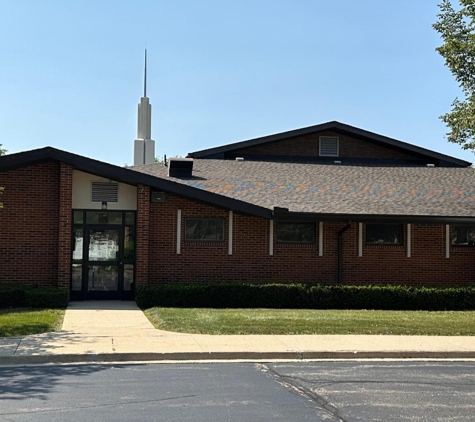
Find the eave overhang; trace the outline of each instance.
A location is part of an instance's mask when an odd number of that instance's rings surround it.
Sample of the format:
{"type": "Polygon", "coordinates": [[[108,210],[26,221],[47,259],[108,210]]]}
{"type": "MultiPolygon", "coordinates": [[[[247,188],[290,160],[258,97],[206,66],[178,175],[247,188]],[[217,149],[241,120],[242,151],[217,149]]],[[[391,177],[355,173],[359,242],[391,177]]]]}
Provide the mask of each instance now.
{"type": "Polygon", "coordinates": [[[355,222],[369,223],[373,222],[400,223],[427,224],[475,224],[475,217],[465,216],[447,216],[425,215],[407,215],[385,214],[343,214],[321,213],[289,212],[284,208],[276,208],[273,211],[273,219],[278,221],[309,222],[325,221],[346,222],[350,221],[355,222]]]}
{"type": "Polygon", "coordinates": [[[110,164],[50,147],[7,155],[0,157],[0,172],[51,160],[65,163],[71,165],[74,169],[134,186],[141,185],[200,202],[212,205],[239,213],[251,215],[268,219],[272,219],[272,210],[245,202],[189,186],[179,183],[143,173],[130,169],[110,164]]]}

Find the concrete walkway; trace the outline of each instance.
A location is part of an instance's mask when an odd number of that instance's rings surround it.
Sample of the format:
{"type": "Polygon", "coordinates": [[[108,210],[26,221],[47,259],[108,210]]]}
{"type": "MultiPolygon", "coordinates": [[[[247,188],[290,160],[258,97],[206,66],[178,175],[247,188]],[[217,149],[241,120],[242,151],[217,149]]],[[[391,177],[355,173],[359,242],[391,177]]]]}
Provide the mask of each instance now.
{"type": "Polygon", "coordinates": [[[0,364],[55,363],[131,361],[198,360],[215,360],[232,359],[264,361],[278,359],[289,360],[355,358],[454,358],[475,359],[475,336],[397,336],[363,335],[206,335],[173,333],[155,329],[134,302],[108,301],[90,301],[86,302],[71,302],[66,311],[62,329],[58,332],[12,338],[0,338],[0,364]]]}

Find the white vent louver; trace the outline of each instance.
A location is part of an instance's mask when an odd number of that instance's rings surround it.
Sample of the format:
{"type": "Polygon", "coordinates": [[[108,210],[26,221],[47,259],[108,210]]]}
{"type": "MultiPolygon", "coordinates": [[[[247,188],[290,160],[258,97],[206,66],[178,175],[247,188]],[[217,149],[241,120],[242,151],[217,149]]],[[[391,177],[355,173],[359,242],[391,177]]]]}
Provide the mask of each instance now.
{"type": "Polygon", "coordinates": [[[118,183],[112,182],[93,181],[92,183],[91,196],[92,202],[118,202],[118,183]]]}
{"type": "Polygon", "coordinates": [[[319,155],[322,156],[332,156],[334,157],[339,155],[339,138],[337,137],[321,136],[319,139],[319,155]]]}

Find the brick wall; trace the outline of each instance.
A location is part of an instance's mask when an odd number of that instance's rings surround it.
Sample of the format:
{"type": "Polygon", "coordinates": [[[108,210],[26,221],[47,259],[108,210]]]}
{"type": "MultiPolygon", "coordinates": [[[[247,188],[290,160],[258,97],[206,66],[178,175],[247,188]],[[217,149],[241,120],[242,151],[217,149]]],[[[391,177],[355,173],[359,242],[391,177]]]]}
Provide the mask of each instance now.
{"type": "Polygon", "coordinates": [[[58,224],[59,222],[58,233],[58,287],[69,290],[70,289],[71,269],[71,244],[72,222],[72,180],[73,170],[71,166],[63,163],[60,163],[59,170],[60,175],[58,193],[59,201],[58,224]]]}
{"type": "MultiPolygon", "coordinates": [[[[233,229],[233,254],[228,256],[228,212],[215,208],[170,196],[165,203],[150,203],[149,252],[149,282],[177,282],[243,280],[318,281],[334,283],[338,281],[338,232],[346,223],[324,222],[323,237],[323,256],[318,256],[318,224],[316,224],[316,243],[311,245],[279,244],[274,241],[273,256],[269,256],[269,220],[234,214],[233,229]],[[224,242],[192,242],[184,240],[184,221],[186,217],[221,217],[225,220],[224,242]],[[176,229],[178,208],[182,215],[181,254],[176,254],[176,229]]],[[[397,246],[364,245],[365,233],[363,224],[363,256],[358,258],[358,224],[354,223],[343,236],[343,257],[344,283],[379,283],[443,285],[469,283],[475,279],[475,248],[451,247],[450,258],[445,259],[445,225],[412,225],[411,258],[407,258],[407,233],[404,225],[404,244],[397,246]]]]}
{"type": "MultiPolygon", "coordinates": [[[[58,278],[58,237],[59,191],[60,181],[59,164],[49,162],[0,173],[0,186],[6,187],[1,199],[5,206],[0,211],[0,283],[18,282],[46,286],[56,286],[58,278]]],[[[71,235],[69,231],[68,240],[71,235]]]]}
{"type": "Polygon", "coordinates": [[[420,161],[420,158],[416,155],[401,151],[391,147],[373,143],[344,135],[330,131],[324,131],[294,138],[241,149],[233,151],[233,155],[239,156],[248,154],[265,155],[294,156],[300,156],[319,157],[319,136],[339,136],[339,156],[351,158],[377,158],[388,159],[411,160],[420,161]]]}
{"type": "Polygon", "coordinates": [[[152,234],[150,232],[150,188],[140,185],[137,187],[137,210],[136,233],[136,266],[135,281],[137,285],[141,284],[145,284],[148,282],[149,260],[149,240],[152,234]]]}

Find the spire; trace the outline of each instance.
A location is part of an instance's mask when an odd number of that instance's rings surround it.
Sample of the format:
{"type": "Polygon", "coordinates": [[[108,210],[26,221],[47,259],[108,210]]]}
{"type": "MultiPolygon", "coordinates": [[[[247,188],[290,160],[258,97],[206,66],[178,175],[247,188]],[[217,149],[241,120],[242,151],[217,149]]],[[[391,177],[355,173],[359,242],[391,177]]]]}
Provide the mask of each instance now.
{"type": "Polygon", "coordinates": [[[145,48],[144,75],[144,93],[140,100],[138,108],[137,138],[134,143],[134,165],[149,164],[154,163],[155,155],[155,142],[151,138],[151,105],[147,96],[146,90],[147,86],[147,51],[145,48]]]}
{"type": "Polygon", "coordinates": [[[145,58],[144,75],[144,97],[146,97],[147,79],[147,49],[145,49],[145,58]]]}

